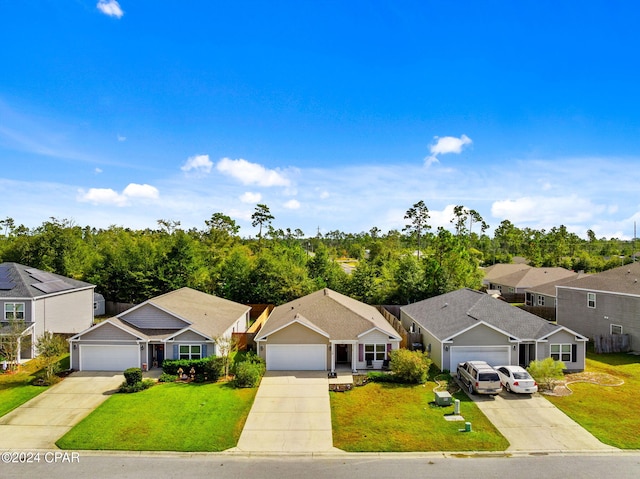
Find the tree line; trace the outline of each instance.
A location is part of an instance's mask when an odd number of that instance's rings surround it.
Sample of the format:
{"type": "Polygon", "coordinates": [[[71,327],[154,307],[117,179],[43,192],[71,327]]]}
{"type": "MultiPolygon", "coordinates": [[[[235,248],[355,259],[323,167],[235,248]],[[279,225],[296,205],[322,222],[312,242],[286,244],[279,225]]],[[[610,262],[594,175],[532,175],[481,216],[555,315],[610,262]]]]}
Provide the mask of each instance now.
{"type": "Polygon", "coordinates": [[[406,225],[401,231],[393,230],[383,233],[378,227],[357,234],[334,231],[308,236],[299,229],[277,229],[272,226],[274,218],[266,204],[258,204],[252,217],[252,226],[260,228],[256,239],[240,237],[237,223],[224,213],[213,213],[201,228],[182,229],[179,221],[162,219],[157,221],[157,228],[140,230],[114,226],[104,229],[76,225],[72,220],[52,218],[33,228],[17,225],[12,217],[0,221],[0,262],[15,262],[96,284],[96,289],[110,301],[134,303],[186,286],[242,303],[262,303],[281,304],[324,287],[330,288],[370,304],[405,304],[464,287],[479,288],[483,277],[481,266],[510,261],[516,256],[524,256],[532,266],[559,266],[589,272],[601,271],[632,260],[635,242],[595,237],[591,230],[584,240],[561,226],[546,230],[519,229],[506,219],[495,229],[492,237],[485,233],[490,227],[476,211],[461,205],[455,207],[450,228],[431,228],[428,207],[421,201],[408,208],[405,215],[406,225]]]}

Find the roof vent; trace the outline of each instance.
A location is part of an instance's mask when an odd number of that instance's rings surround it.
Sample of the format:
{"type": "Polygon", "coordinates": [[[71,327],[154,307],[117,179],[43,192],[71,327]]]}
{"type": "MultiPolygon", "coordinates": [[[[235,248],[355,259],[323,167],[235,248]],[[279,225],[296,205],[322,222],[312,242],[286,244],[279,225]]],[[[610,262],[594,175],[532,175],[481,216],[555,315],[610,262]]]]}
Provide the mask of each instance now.
{"type": "Polygon", "coordinates": [[[448,305],[448,303],[444,303],[443,307],[447,307],[448,305]]]}

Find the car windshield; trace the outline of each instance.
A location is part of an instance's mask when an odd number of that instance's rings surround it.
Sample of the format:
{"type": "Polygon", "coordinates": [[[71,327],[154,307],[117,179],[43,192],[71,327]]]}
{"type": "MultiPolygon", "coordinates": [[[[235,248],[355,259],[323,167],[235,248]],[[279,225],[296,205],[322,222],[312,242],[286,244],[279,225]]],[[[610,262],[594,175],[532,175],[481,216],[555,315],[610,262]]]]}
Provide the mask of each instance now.
{"type": "Polygon", "coordinates": [[[530,375],[526,372],[513,372],[514,379],[524,380],[531,379],[530,375]]]}
{"type": "Polygon", "coordinates": [[[479,376],[479,380],[482,381],[499,381],[499,378],[496,372],[480,372],[479,376]]]}

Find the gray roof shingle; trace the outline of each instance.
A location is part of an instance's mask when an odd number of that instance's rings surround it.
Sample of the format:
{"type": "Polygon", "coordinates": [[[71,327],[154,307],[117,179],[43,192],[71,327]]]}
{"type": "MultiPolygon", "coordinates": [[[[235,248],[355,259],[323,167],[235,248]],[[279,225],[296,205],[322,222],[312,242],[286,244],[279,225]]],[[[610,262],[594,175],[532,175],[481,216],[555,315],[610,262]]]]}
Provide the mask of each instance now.
{"type": "Polygon", "coordinates": [[[640,295],[640,262],[636,262],[591,275],[581,278],[560,287],[567,288],[576,288],[597,291],[602,291],[635,295],[640,295]]]}
{"type": "Polygon", "coordinates": [[[47,292],[47,283],[54,284],[58,287],[63,287],[52,293],[72,291],[96,287],[92,284],[56,274],[47,272],[17,263],[11,262],[0,263],[0,269],[3,270],[13,287],[10,289],[0,289],[0,298],[29,298],[34,299],[52,294],[47,292]]]}

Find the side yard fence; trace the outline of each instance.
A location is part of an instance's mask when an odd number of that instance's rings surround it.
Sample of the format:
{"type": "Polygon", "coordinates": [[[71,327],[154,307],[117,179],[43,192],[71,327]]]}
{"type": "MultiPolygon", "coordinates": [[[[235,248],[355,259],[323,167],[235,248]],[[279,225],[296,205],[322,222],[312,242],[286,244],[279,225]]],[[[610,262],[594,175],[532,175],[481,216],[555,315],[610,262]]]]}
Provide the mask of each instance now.
{"type": "Polygon", "coordinates": [[[629,334],[614,334],[610,335],[598,335],[594,336],[594,351],[599,354],[602,353],[627,352],[631,351],[630,338],[629,334]]]}

